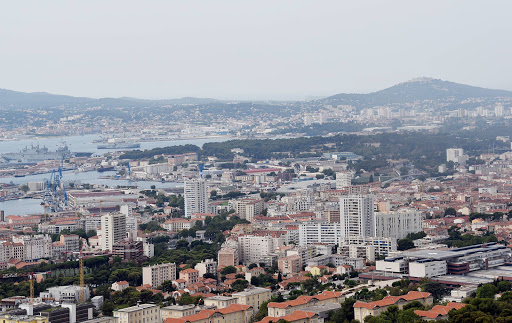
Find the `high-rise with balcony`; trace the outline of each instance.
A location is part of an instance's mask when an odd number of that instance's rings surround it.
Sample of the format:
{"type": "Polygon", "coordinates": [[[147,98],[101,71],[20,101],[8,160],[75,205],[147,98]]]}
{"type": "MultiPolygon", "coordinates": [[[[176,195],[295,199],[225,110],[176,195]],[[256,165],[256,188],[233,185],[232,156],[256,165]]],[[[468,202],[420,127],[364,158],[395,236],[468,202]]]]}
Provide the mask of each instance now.
{"type": "Polygon", "coordinates": [[[113,245],[118,242],[123,241],[126,237],[127,233],[126,228],[126,216],[121,213],[109,213],[101,217],[101,246],[102,250],[113,250],[113,245]]]}
{"type": "Polygon", "coordinates": [[[191,180],[185,181],[184,193],[185,199],[185,217],[189,218],[195,213],[207,213],[208,202],[207,189],[206,182],[202,179],[195,179],[191,180]]]}
{"type": "Polygon", "coordinates": [[[342,238],[353,236],[369,237],[375,235],[374,201],[373,196],[369,195],[365,196],[361,195],[348,195],[340,197],[340,221],[342,228],[341,232],[342,238]]]}
{"type": "Polygon", "coordinates": [[[161,264],[145,267],[144,266],[142,271],[143,281],[143,285],[150,285],[154,288],[158,288],[163,282],[168,280],[172,281],[176,280],[176,263],[167,263],[165,264],[161,264]]]}

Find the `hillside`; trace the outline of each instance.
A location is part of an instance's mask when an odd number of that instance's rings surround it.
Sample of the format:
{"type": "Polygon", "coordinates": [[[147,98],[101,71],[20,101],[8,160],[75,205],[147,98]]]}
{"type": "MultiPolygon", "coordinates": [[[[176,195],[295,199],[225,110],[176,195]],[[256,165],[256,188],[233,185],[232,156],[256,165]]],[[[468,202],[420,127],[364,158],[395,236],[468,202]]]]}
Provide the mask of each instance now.
{"type": "Polygon", "coordinates": [[[364,107],[393,104],[401,104],[411,102],[430,100],[446,101],[451,100],[460,101],[472,98],[487,98],[512,97],[512,91],[488,89],[450,82],[437,79],[427,78],[419,78],[406,82],[400,83],[391,87],[376,92],[365,94],[337,94],[315,102],[326,104],[344,104],[364,107]]]}
{"type": "Polygon", "coordinates": [[[157,100],[146,100],[126,97],[120,98],[104,98],[96,99],[84,97],[76,97],[64,95],[58,95],[42,92],[35,92],[31,93],[21,92],[3,89],[0,89],[0,107],[7,108],[39,108],[62,107],[81,107],[95,106],[118,107],[142,107],[147,106],[178,105],[205,104],[219,102],[221,101],[207,98],[199,98],[187,97],[179,99],[157,100]]]}

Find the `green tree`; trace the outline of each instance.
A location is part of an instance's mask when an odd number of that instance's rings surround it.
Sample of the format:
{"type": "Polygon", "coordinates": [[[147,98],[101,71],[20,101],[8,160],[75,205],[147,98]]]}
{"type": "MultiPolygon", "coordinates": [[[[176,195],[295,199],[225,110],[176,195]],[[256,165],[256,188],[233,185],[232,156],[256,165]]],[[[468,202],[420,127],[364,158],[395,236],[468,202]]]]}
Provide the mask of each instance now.
{"type": "Polygon", "coordinates": [[[233,266],[227,266],[223,268],[222,267],[221,273],[222,275],[226,275],[234,273],[238,272],[237,271],[237,269],[233,266]]]}
{"type": "Polygon", "coordinates": [[[89,238],[97,235],[97,234],[96,230],[89,230],[88,232],[87,230],[86,236],[87,234],[87,238],[89,238]]]}
{"type": "Polygon", "coordinates": [[[451,207],[450,207],[446,209],[445,210],[444,214],[445,216],[447,215],[451,215],[455,216],[457,213],[455,209],[451,207]]]}
{"type": "Polygon", "coordinates": [[[171,292],[176,290],[173,285],[171,280],[166,280],[157,288],[161,290],[164,292],[171,292]]]}
{"type": "Polygon", "coordinates": [[[25,195],[29,190],[29,189],[28,185],[24,184],[25,185],[22,185],[20,189],[22,190],[25,195]]]}
{"type": "Polygon", "coordinates": [[[266,301],[261,304],[259,310],[255,316],[254,319],[256,321],[260,321],[267,316],[268,316],[268,303],[271,301],[266,301]]]}
{"type": "Polygon", "coordinates": [[[236,291],[240,292],[244,290],[244,289],[248,287],[249,283],[247,280],[241,279],[237,279],[236,281],[231,284],[231,288],[236,291]]]}
{"type": "Polygon", "coordinates": [[[398,240],[397,247],[398,250],[402,251],[414,248],[414,243],[411,239],[406,238],[398,240]]]}
{"type": "Polygon", "coordinates": [[[508,281],[502,281],[498,283],[497,287],[499,291],[500,292],[504,292],[511,291],[512,287],[512,284],[508,281]]]}
{"type": "Polygon", "coordinates": [[[432,294],[432,295],[435,299],[439,299],[443,296],[448,293],[450,289],[445,285],[434,281],[426,280],[421,285],[421,287],[422,291],[427,292],[432,294]]]}
{"type": "Polygon", "coordinates": [[[494,298],[494,297],[498,292],[498,288],[495,286],[491,284],[485,284],[477,288],[476,294],[477,298],[494,298]]]}
{"type": "Polygon", "coordinates": [[[105,316],[111,316],[113,315],[114,305],[110,300],[108,300],[104,302],[101,307],[102,314],[105,316]]]}

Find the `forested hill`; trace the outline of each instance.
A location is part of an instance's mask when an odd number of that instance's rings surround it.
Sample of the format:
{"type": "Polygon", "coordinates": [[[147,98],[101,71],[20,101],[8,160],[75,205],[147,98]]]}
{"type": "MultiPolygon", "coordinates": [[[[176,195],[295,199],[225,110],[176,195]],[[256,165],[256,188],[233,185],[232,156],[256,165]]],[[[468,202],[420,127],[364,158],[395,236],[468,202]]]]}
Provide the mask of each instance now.
{"type": "Polygon", "coordinates": [[[14,109],[21,108],[40,108],[63,107],[92,107],[96,106],[113,107],[144,107],[170,105],[195,105],[221,102],[220,101],[208,98],[199,98],[187,97],[178,99],[158,100],[146,100],[126,97],[118,98],[103,98],[97,99],[85,97],[77,97],[65,95],[59,95],[42,92],[33,92],[31,93],[0,89],[0,108],[10,108],[14,109]]]}
{"type": "Polygon", "coordinates": [[[512,92],[510,91],[489,89],[429,78],[419,78],[406,82],[400,83],[391,87],[375,92],[366,94],[338,94],[316,101],[323,104],[344,105],[352,105],[360,107],[370,107],[384,105],[410,103],[429,100],[435,100],[448,101],[453,100],[460,101],[472,98],[487,98],[512,97],[512,92]]]}
{"type": "MultiPolygon", "coordinates": [[[[482,130],[478,132],[464,132],[455,134],[447,133],[385,133],[365,136],[348,134],[325,137],[307,137],[287,139],[239,140],[234,140],[204,144],[202,148],[192,145],[166,147],[143,151],[138,150],[125,153],[120,158],[125,159],[134,159],[151,158],[156,155],[163,154],[172,154],[190,152],[198,152],[201,158],[214,156],[223,161],[231,161],[233,157],[232,148],[240,148],[244,149],[244,155],[255,160],[263,160],[273,158],[320,156],[325,152],[340,151],[350,151],[363,157],[362,161],[356,164],[356,168],[362,168],[368,171],[387,166],[387,159],[407,159],[417,167],[429,172],[434,172],[438,166],[446,161],[446,149],[452,147],[462,147],[469,155],[477,155],[487,151],[489,145],[494,144],[496,149],[503,148],[508,148],[505,143],[496,141],[492,134],[482,130]]],[[[511,131],[497,127],[493,130],[507,134],[511,131]]]]}

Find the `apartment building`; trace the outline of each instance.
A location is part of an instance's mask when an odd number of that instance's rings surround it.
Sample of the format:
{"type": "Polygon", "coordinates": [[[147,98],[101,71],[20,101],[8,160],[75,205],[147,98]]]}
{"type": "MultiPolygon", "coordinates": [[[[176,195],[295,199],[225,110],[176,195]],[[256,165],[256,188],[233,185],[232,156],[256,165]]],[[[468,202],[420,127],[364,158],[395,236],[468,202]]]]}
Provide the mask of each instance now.
{"type": "Polygon", "coordinates": [[[329,304],[339,304],[344,301],[344,297],[342,292],[325,291],[320,294],[313,296],[301,296],[294,300],[280,303],[275,302],[271,302],[267,304],[268,310],[268,316],[275,317],[279,317],[292,314],[293,312],[298,310],[307,311],[308,308],[313,307],[317,307],[325,306],[329,304]]]}
{"type": "Polygon", "coordinates": [[[354,174],[353,172],[349,171],[345,171],[343,172],[337,172],[336,175],[336,189],[338,190],[346,188],[350,186],[351,186],[351,182],[353,178],[354,174]]]}
{"type": "Polygon", "coordinates": [[[247,323],[251,322],[253,311],[253,307],[246,305],[232,304],[227,307],[213,310],[214,309],[206,309],[199,312],[199,313],[179,318],[167,318],[163,323],[247,323]]]}
{"type": "Polygon", "coordinates": [[[198,282],[199,280],[199,271],[195,269],[189,268],[179,272],[179,278],[185,280],[186,284],[186,286],[189,286],[198,282]]]}
{"type": "MultiPolygon", "coordinates": [[[[362,246],[374,246],[374,254],[383,255],[388,255],[389,253],[397,251],[397,239],[393,238],[373,237],[350,236],[343,239],[341,245],[341,249],[344,249],[344,247],[349,247],[353,245],[362,246]]],[[[349,255],[353,257],[353,254],[349,255]]],[[[368,257],[365,258],[369,259],[368,257]]]]}
{"type": "Polygon", "coordinates": [[[164,307],[163,306],[160,310],[161,319],[164,321],[169,318],[181,318],[183,317],[192,315],[196,313],[196,306],[192,304],[188,304],[190,305],[175,305],[164,307]]]}
{"type": "Polygon", "coordinates": [[[206,182],[202,179],[193,179],[185,181],[184,193],[185,201],[185,217],[189,218],[195,213],[207,213],[208,203],[207,187],[206,182]]]}
{"type": "Polygon", "coordinates": [[[162,321],[160,315],[160,306],[153,304],[141,304],[134,306],[125,308],[117,310],[113,312],[113,316],[118,319],[118,323],[161,323],[162,321]]]}
{"type": "Polygon", "coordinates": [[[305,223],[299,225],[299,245],[302,246],[310,245],[314,243],[321,243],[338,245],[341,241],[342,235],[344,228],[340,223],[305,223]]]}
{"type": "Polygon", "coordinates": [[[238,300],[236,297],[223,296],[218,295],[216,296],[209,297],[204,299],[204,304],[205,306],[209,306],[217,308],[223,308],[227,307],[232,304],[236,304],[238,300]]]}
{"type": "Polygon", "coordinates": [[[225,247],[220,249],[218,253],[218,257],[219,267],[231,266],[235,266],[239,264],[238,249],[225,247]]]}
{"type": "Polygon", "coordinates": [[[121,213],[109,213],[101,217],[101,247],[103,251],[109,250],[109,251],[113,250],[113,246],[114,244],[123,240],[126,238],[126,216],[121,213]]]}
{"type": "Polygon", "coordinates": [[[349,195],[340,197],[340,222],[343,228],[341,233],[342,237],[353,236],[369,237],[375,235],[374,197],[370,195],[362,196],[364,195],[349,195]]]}
{"type": "Polygon", "coordinates": [[[176,263],[168,263],[166,264],[161,264],[145,267],[144,266],[142,271],[143,281],[143,285],[149,285],[155,288],[159,287],[164,281],[174,281],[176,278],[176,263]]]}
{"type": "Polygon", "coordinates": [[[430,293],[414,291],[410,291],[407,295],[397,296],[386,296],[381,300],[367,303],[365,302],[358,301],[353,305],[355,317],[359,322],[364,322],[364,318],[368,316],[376,316],[386,311],[390,305],[395,305],[402,309],[404,305],[408,304],[414,301],[419,301],[423,305],[427,307],[433,304],[433,298],[430,293]]]}
{"type": "Polygon", "coordinates": [[[80,301],[80,297],[82,290],[87,301],[90,297],[90,291],[88,287],[83,287],[70,285],[68,286],[57,286],[48,288],[46,291],[40,293],[40,298],[44,300],[53,300],[59,302],[76,303],[80,301]]]}
{"type": "Polygon", "coordinates": [[[275,248],[273,238],[270,236],[245,235],[239,237],[239,261],[245,264],[258,263],[264,258],[270,254],[274,252],[275,248]]]}
{"type": "MultiPolygon", "coordinates": [[[[28,261],[36,261],[42,258],[52,258],[52,241],[50,235],[37,235],[31,236],[26,235],[22,236],[12,236],[12,243],[19,243],[23,244],[24,250],[24,259],[16,258],[16,259],[28,261]]],[[[0,262],[7,261],[10,259],[5,257],[12,253],[6,250],[7,248],[4,248],[3,244],[0,244],[0,262]]],[[[10,247],[15,248],[11,245],[8,245],[8,249],[10,247]]],[[[20,254],[17,251],[16,254],[20,254]]]]}
{"type": "Polygon", "coordinates": [[[217,262],[212,259],[206,259],[201,262],[197,264],[194,268],[198,271],[199,277],[203,277],[206,273],[211,274],[217,277],[217,262]]]}
{"type": "Polygon", "coordinates": [[[61,235],[60,236],[60,241],[63,245],[64,243],[64,248],[66,252],[76,252],[80,251],[80,247],[79,236],[74,234],[69,234],[65,235],[63,234],[61,235]]]}
{"type": "Polygon", "coordinates": [[[189,229],[193,227],[195,225],[196,219],[195,219],[174,218],[167,220],[163,225],[164,229],[165,229],[172,232],[177,232],[185,229],[189,229]]]}
{"type": "Polygon", "coordinates": [[[264,206],[264,199],[251,199],[245,198],[247,199],[243,199],[235,200],[231,202],[232,208],[237,213],[238,213],[240,218],[245,219],[249,221],[253,221],[254,217],[260,215],[263,210],[264,206]]]}
{"type": "Polygon", "coordinates": [[[241,305],[248,305],[256,312],[258,311],[262,303],[270,300],[271,296],[271,290],[266,288],[257,287],[253,287],[244,290],[244,291],[232,294],[231,296],[237,298],[237,303],[241,305]]]}
{"type": "Polygon", "coordinates": [[[375,232],[374,236],[381,237],[401,239],[405,238],[408,234],[423,231],[422,225],[423,217],[421,212],[413,210],[397,210],[399,211],[381,212],[375,212],[375,232]]]}
{"type": "Polygon", "coordinates": [[[292,255],[287,257],[279,258],[278,261],[278,268],[281,273],[286,275],[288,274],[299,273],[302,269],[302,260],[300,256],[298,255],[292,255]]]}

